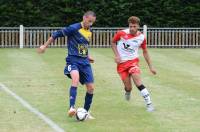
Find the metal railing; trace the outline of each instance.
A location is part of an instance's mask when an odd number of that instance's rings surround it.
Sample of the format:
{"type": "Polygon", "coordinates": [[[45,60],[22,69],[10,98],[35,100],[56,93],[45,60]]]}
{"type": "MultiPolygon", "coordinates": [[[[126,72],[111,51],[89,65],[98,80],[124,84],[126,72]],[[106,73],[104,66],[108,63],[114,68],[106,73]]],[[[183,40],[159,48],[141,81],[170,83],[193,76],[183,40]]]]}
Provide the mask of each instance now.
{"type": "MultiPolygon", "coordinates": [[[[147,43],[148,47],[157,48],[199,48],[200,46],[200,28],[147,28],[147,32],[144,34],[147,34],[147,43]]],[[[0,48],[7,48],[14,47],[18,48],[18,47],[22,48],[24,47],[29,48],[33,48],[37,47],[47,41],[47,39],[51,36],[52,32],[57,30],[61,28],[59,27],[25,27],[22,26],[18,27],[0,27],[0,48]]],[[[116,32],[118,30],[123,29],[123,27],[113,28],[105,28],[101,27],[97,28],[98,27],[91,29],[93,30],[92,41],[91,39],[90,47],[110,47],[112,38],[116,32]]],[[[67,37],[62,37],[64,38],[59,38],[52,43],[49,47],[66,47],[67,43],[67,37]]],[[[146,29],[141,28],[142,33],[146,29]]]]}
{"type": "Polygon", "coordinates": [[[200,28],[148,28],[147,42],[149,47],[164,48],[196,48],[200,47],[200,28]]]}
{"type": "Polygon", "coordinates": [[[20,38],[19,33],[19,27],[1,27],[0,30],[0,48],[6,48],[15,47],[19,47],[19,39],[20,41],[19,36],[20,38]]]}

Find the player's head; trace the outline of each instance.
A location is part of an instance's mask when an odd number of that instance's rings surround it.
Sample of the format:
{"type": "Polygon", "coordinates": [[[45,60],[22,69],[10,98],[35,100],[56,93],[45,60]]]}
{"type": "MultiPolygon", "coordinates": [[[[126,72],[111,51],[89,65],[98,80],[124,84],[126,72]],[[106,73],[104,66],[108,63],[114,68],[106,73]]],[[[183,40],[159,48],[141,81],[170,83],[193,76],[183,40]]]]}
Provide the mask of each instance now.
{"type": "Polygon", "coordinates": [[[139,27],[140,23],[140,19],[139,18],[135,16],[130,16],[132,17],[129,17],[128,21],[130,33],[132,34],[136,34],[140,26],[139,27]]]}
{"type": "Polygon", "coordinates": [[[92,11],[88,11],[84,13],[83,18],[83,23],[85,28],[88,28],[93,25],[93,24],[96,20],[96,14],[92,11]]]}

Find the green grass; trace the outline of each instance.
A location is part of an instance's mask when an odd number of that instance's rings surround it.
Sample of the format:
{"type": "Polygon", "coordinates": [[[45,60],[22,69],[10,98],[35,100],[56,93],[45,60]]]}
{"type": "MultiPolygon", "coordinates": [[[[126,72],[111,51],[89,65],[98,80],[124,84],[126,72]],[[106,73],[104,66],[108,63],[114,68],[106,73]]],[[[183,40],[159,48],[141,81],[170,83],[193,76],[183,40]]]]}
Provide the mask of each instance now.
{"type": "MultiPolygon", "coordinates": [[[[17,94],[30,103],[34,107],[43,113],[68,132],[169,132],[173,131],[178,132],[199,132],[200,128],[200,60],[200,49],[150,49],[150,54],[152,58],[154,65],[158,71],[158,75],[154,76],[149,73],[147,65],[142,57],[140,62],[142,73],[143,82],[148,88],[157,111],[150,113],[146,112],[143,99],[137,89],[134,86],[131,102],[125,102],[123,94],[123,86],[117,73],[111,49],[91,49],[90,54],[95,58],[95,63],[92,64],[95,78],[95,94],[93,104],[91,110],[96,119],[84,122],[77,122],[73,119],[69,118],[66,113],[68,108],[68,88],[70,85],[70,80],[63,75],[63,70],[65,63],[66,49],[49,49],[44,55],[38,55],[34,49],[0,49],[0,82],[4,84],[17,94]]],[[[54,131],[34,114],[30,112],[14,99],[3,91],[0,91],[0,132],[9,131],[38,131],[42,132],[47,131],[54,131]]],[[[85,87],[80,85],[78,89],[78,95],[76,105],[80,107],[84,104],[85,87]]]]}

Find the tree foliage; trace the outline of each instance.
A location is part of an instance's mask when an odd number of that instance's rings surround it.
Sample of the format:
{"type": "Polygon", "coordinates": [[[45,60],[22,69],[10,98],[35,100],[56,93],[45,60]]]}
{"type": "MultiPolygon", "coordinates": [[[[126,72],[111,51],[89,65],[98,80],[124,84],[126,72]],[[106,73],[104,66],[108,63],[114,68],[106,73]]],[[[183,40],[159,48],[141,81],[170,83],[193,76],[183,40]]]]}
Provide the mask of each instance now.
{"type": "Polygon", "coordinates": [[[99,27],[120,27],[127,26],[127,21],[128,17],[134,15],[140,17],[142,26],[144,24],[153,27],[200,27],[200,1],[198,0],[134,0],[130,1],[124,0],[62,0],[0,0],[0,26],[19,26],[21,23],[25,26],[64,26],[72,23],[81,21],[83,13],[88,10],[92,10],[96,12],[97,16],[97,21],[95,25],[99,27]]]}

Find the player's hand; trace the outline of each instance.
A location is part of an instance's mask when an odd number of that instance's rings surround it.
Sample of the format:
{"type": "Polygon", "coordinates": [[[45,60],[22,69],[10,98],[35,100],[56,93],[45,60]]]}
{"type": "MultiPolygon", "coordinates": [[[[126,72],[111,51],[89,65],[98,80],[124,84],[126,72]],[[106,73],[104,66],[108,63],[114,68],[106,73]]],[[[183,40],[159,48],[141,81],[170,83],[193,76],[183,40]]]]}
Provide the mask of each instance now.
{"type": "Polygon", "coordinates": [[[90,56],[88,56],[88,58],[90,62],[90,63],[94,63],[94,59],[90,56]]]}
{"type": "Polygon", "coordinates": [[[153,67],[151,67],[150,70],[152,74],[156,75],[157,73],[155,68],[153,67]]]}
{"type": "Polygon", "coordinates": [[[47,47],[45,45],[41,45],[37,50],[37,52],[41,54],[42,53],[44,53],[47,47]]]}
{"type": "Polygon", "coordinates": [[[122,61],[121,60],[120,56],[116,56],[114,59],[117,64],[118,64],[122,61]]]}

